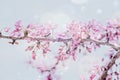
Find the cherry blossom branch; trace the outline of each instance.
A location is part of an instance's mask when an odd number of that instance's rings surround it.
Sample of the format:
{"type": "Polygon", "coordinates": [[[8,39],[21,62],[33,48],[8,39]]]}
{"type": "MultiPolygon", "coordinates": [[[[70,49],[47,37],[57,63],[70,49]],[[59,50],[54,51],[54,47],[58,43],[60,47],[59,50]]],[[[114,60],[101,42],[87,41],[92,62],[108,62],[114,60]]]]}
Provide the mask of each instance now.
{"type": "Polygon", "coordinates": [[[112,67],[115,63],[115,62],[120,56],[120,49],[113,57],[109,63],[108,64],[106,68],[104,68],[104,71],[99,79],[100,80],[106,80],[106,78],[108,74],[108,71],[111,67],[112,69],[112,67]]]}
{"type": "MultiPolygon", "coordinates": [[[[59,38],[55,39],[51,38],[35,38],[27,36],[28,34],[29,33],[25,32],[23,37],[15,37],[2,35],[0,32],[0,38],[6,39],[10,39],[13,40],[14,43],[16,40],[22,40],[26,38],[33,40],[40,41],[46,41],[59,42],[67,42],[72,40],[72,38],[65,39],[59,38]]],[[[88,39],[83,39],[82,38],[81,43],[84,42],[88,41],[89,42],[93,42],[100,45],[106,45],[111,47],[116,50],[116,51],[120,49],[120,47],[116,47],[116,46],[112,44],[107,42],[103,42],[97,41],[93,39],[87,38],[88,39]]]]}
{"type": "Polygon", "coordinates": [[[97,44],[106,45],[111,47],[115,50],[118,51],[112,58],[111,60],[106,67],[103,72],[100,78],[98,79],[101,80],[106,80],[108,73],[109,69],[113,67],[112,66],[116,63],[115,62],[120,56],[120,47],[116,47],[116,46],[107,42],[101,42],[91,39],[86,39],[82,41],[91,41],[96,43],[97,44]]]}
{"type": "Polygon", "coordinates": [[[97,41],[93,39],[88,38],[86,39],[82,39],[81,42],[93,42],[98,45],[104,45],[109,46],[115,50],[118,51],[120,48],[119,46],[115,46],[115,45],[107,42],[103,42],[97,41]]]}
{"type": "Polygon", "coordinates": [[[117,51],[120,49],[120,46],[116,46],[113,44],[107,42],[103,42],[97,41],[93,39],[87,38],[89,39],[83,39],[82,42],[88,41],[89,42],[93,42],[99,45],[103,45],[110,46],[112,48],[117,51]]]}

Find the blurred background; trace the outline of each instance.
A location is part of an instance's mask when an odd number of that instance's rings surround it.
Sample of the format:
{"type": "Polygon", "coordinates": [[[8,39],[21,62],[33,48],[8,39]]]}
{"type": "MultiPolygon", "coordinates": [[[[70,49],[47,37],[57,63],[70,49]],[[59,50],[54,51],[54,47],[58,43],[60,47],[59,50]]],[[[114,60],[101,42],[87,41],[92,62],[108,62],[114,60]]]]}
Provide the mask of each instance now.
{"type": "MultiPolygon", "coordinates": [[[[120,17],[120,0],[0,0],[0,31],[1,31],[6,27],[13,27],[14,23],[19,20],[22,20],[23,25],[26,26],[30,23],[35,23],[39,24],[50,23],[59,25],[59,30],[63,30],[64,29],[66,24],[73,20],[79,20],[77,21],[87,22],[90,20],[94,19],[104,24],[107,20],[118,17],[120,17]]],[[[26,61],[29,60],[29,53],[26,53],[24,50],[26,46],[25,47],[25,43],[21,42],[21,44],[13,46],[7,43],[7,42],[11,40],[6,40],[0,39],[0,80],[40,80],[40,76],[36,69],[32,68],[30,65],[26,64],[26,61]]],[[[81,58],[85,58],[81,60],[81,62],[72,62],[65,68],[61,74],[62,76],[61,80],[79,80],[80,78],[80,74],[86,75],[86,73],[83,73],[84,71],[83,67],[84,61],[88,60],[89,59],[92,61],[96,60],[96,59],[101,56],[95,54],[94,56],[89,55],[81,58]],[[89,58],[93,57],[92,58],[92,59],[89,58]]],[[[102,49],[98,50],[99,53],[103,53],[105,52],[104,49],[102,49]]],[[[87,62],[84,66],[88,66],[87,62]]],[[[89,69],[85,67],[84,67],[85,69],[89,69]]]]}

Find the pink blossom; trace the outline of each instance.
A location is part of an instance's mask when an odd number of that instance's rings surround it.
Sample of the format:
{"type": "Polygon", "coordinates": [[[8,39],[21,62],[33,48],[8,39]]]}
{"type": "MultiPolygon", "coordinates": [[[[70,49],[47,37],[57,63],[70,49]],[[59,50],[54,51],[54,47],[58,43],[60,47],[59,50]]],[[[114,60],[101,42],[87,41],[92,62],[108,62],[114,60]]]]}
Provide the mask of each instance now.
{"type": "Polygon", "coordinates": [[[32,59],[35,60],[36,60],[36,54],[33,50],[32,55],[32,59]]]}
{"type": "Polygon", "coordinates": [[[90,47],[86,47],[87,50],[90,54],[91,52],[91,48],[90,47]]]}
{"type": "Polygon", "coordinates": [[[4,29],[5,32],[9,32],[11,28],[9,27],[8,27],[4,29]]]}
{"type": "Polygon", "coordinates": [[[17,27],[21,27],[22,26],[21,23],[23,21],[20,20],[16,22],[15,25],[17,27]]]}
{"type": "Polygon", "coordinates": [[[28,46],[25,50],[25,51],[29,51],[33,50],[34,46],[28,46]]]}
{"type": "Polygon", "coordinates": [[[15,29],[12,31],[10,36],[17,37],[21,37],[22,31],[21,33],[22,29],[21,21],[17,21],[15,24],[15,29]]]}
{"type": "Polygon", "coordinates": [[[94,79],[96,75],[94,74],[93,74],[90,76],[90,80],[94,80],[94,79]]]}

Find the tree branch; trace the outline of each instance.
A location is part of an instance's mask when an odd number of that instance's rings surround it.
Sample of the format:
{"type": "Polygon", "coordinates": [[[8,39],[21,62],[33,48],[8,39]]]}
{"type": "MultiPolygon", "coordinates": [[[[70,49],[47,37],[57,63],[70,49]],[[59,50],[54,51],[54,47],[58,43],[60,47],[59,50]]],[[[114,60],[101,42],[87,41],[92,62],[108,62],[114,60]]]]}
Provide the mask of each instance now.
{"type": "Polygon", "coordinates": [[[109,69],[113,67],[112,66],[116,63],[115,62],[120,56],[120,51],[118,51],[111,60],[108,64],[107,66],[103,72],[103,73],[99,79],[100,80],[106,80],[108,74],[107,74],[109,69]]]}
{"type": "Polygon", "coordinates": [[[90,42],[94,42],[96,44],[109,46],[115,50],[118,51],[120,48],[120,46],[116,46],[113,44],[107,42],[103,42],[97,41],[89,38],[87,39],[82,39],[81,43],[82,42],[88,42],[86,41],[90,42]]]}
{"type": "Polygon", "coordinates": [[[101,80],[106,80],[108,74],[107,74],[109,69],[113,67],[112,66],[116,63],[115,62],[120,56],[120,47],[118,47],[114,45],[107,42],[101,42],[91,39],[86,39],[82,41],[89,41],[97,43],[95,44],[106,45],[111,47],[115,50],[118,51],[113,57],[110,62],[109,62],[107,66],[104,70],[100,78],[98,79],[101,80]]]}
{"type": "Polygon", "coordinates": [[[22,40],[26,38],[33,40],[40,41],[46,41],[59,42],[64,42],[71,41],[72,38],[66,39],[59,38],[55,39],[49,38],[35,38],[27,36],[26,37],[22,36],[24,37],[15,37],[2,35],[1,34],[0,38],[6,39],[17,40],[22,40]]]}
{"type": "MultiPolygon", "coordinates": [[[[28,34],[29,33],[25,33],[23,37],[18,37],[6,36],[1,34],[0,37],[0,38],[7,39],[16,40],[14,41],[19,40],[24,40],[26,38],[33,40],[40,41],[46,41],[59,42],[67,42],[72,40],[72,38],[65,39],[61,38],[54,39],[52,38],[45,38],[47,37],[43,38],[35,38],[27,36],[28,34]]],[[[102,42],[98,41],[88,38],[86,39],[82,39],[81,42],[87,42],[85,41],[92,42],[93,42],[100,45],[106,45],[111,47],[117,51],[120,49],[120,47],[118,47],[113,44],[106,42],[102,42]]]]}

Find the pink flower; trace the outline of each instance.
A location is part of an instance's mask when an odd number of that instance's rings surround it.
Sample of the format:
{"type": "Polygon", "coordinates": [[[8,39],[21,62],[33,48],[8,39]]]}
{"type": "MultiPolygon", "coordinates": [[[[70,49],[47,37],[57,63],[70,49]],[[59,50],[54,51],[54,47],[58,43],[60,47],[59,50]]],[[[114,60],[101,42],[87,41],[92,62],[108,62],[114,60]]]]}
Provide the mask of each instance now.
{"type": "Polygon", "coordinates": [[[32,59],[35,60],[36,60],[36,54],[33,50],[32,55],[32,59]]]}
{"type": "Polygon", "coordinates": [[[9,32],[11,28],[9,27],[8,27],[4,29],[5,32],[9,32]]]}
{"type": "Polygon", "coordinates": [[[93,74],[90,76],[90,80],[94,80],[94,79],[96,75],[94,74],[93,74]]]}
{"type": "Polygon", "coordinates": [[[25,50],[25,51],[29,51],[33,50],[34,46],[28,46],[25,50]]]}
{"type": "Polygon", "coordinates": [[[120,27],[120,18],[116,18],[116,19],[109,20],[107,24],[110,26],[108,27],[115,27],[113,28],[118,27],[120,27]]]}
{"type": "Polygon", "coordinates": [[[81,75],[80,78],[80,80],[85,80],[85,77],[81,75]]]}
{"type": "MultiPolygon", "coordinates": [[[[21,21],[17,21],[15,24],[15,29],[12,31],[10,36],[16,37],[20,37],[21,35],[22,28],[21,21]]],[[[7,29],[7,31],[8,31],[8,30],[7,29]]]]}
{"type": "Polygon", "coordinates": [[[21,22],[23,21],[20,20],[16,22],[15,25],[15,26],[19,28],[20,27],[22,27],[21,22]]]}
{"type": "Polygon", "coordinates": [[[87,50],[90,54],[91,52],[91,48],[90,47],[86,47],[87,50]]]}

